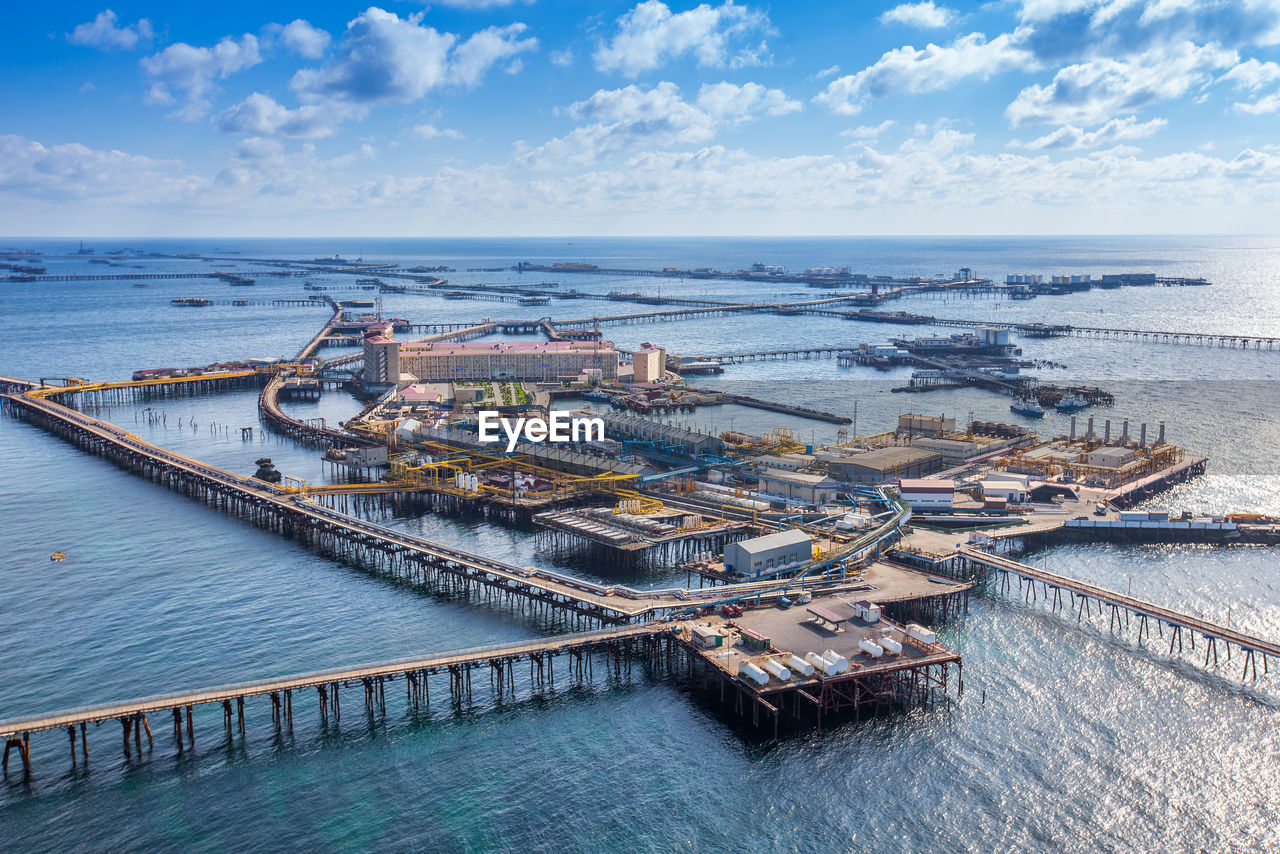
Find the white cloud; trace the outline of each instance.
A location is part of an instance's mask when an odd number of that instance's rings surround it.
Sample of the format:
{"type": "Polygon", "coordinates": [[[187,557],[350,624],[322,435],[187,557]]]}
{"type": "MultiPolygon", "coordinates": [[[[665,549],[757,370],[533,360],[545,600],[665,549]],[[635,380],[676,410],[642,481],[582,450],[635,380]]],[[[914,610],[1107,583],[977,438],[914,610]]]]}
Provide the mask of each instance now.
{"type": "Polygon", "coordinates": [[[1193,88],[1210,82],[1214,71],[1237,64],[1238,55],[1215,44],[1200,46],[1185,42],[1166,48],[1154,49],[1127,60],[1098,59],[1061,68],[1048,85],[1034,85],[1023,89],[1005,111],[1014,126],[1033,123],[1089,125],[1102,123],[1116,116],[1136,111],[1150,104],[1179,97],[1193,88]]]}
{"type": "MultiPolygon", "coordinates": [[[[490,27],[474,34],[454,50],[451,62],[450,80],[468,88],[476,86],[487,71],[497,63],[521,53],[536,48],[538,41],[534,38],[519,38],[528,29],[525,24],[515,23],[505,27],[490,27]]],[[[518,65],[513,73],[520,70],[518,65]]]]}
{"type": "Polygon", "coordinates": [[[172,89],[183,90],[187,103],[173,115],[179,118],[191,121],[203,116],[211,106],[206,97],[214,89],[215,81],[258,64],[262,61],[256,36],[245,34],[237,40],[226,36],[212,47],[197,47],[181,42],[171,45],[160,52],[144,58],[139,63],[152,82],[145,100],[153,104],[173,104],[172,89]]]}
{"type": "MultiPolygon", "coordinates": [[[[903,142],[899,147],[900,152],[906,154],[928,154],[935,158],[941,158],[953,152],[971,147],[976,135],[972,133],[965,133],[949,128],[941,128],[926,136],[919,134],[903,142]]],[[[923,131],[922,127],[916,130],[923,131]]]]}
{"type": "Polygon", "coordinates": [[[363,105],[383,103],[409,103],[423,98],[428,92],[450,85],[473,87],[495,63],[536,47],[536,39],[520,37],[527,27],[518,23],[503,27],[489,27],[458,44],[458,36],[421,25],[422,13],[403,18],[372,6],[349,23],[338,44],[337,58],[318,69],[300,69],[292,78],[291,87],[303,101],[363,105]]]}
{"type": "Polygon", "coordinates": [[[1166,119],[1156,118],[1142,123],[1138,122],[1135,115],[1109,121],[1093,131],[1086,131],[1073,125],[1067,125],[1029,142],[1023,143],[1014,141],[1011,145],[1032,150],[1057,149],[1075,150],[1096,148],[1114,142],[1148,137],[1165,127],[1168,123],[1166,119]]]}
{"type": "Polygon", "coordinates": [[[1108,56],[1123,57],[1183,41],[1205,44],[1215,42],[1231,48],[1280,43],[1280,4],[1270,0],[1023,0],[1019,13],[1020,21],[1032,31],[1027,45],[1044,60],[1068,61],[1108,56]]]}
{"type": "Polygon", "coordinates": [[[461,140],[466,138],[464,134],[457,130],[445,128],[438,128],[432,124],[428,123],[418,125],[413,128],[413,132],[416,137],[425,140],[442,139],[461,140]]]}
{"type": "Polygon", "coordinates": [[[1253,115],[1264,115],[1280,111],[1280,92],[1275,92],[1251,102],[1237,102],[1234,107],[1239,111],[1253,115]]]}
{"type": "Polygon", "coordinates": [[[860,141],[864,141],[877,139],[882,133],[895,124],[893,120],[886,119],[877,125],[866,125],[841,131],[840,136],[860,141]]]}
{"type": "Polygon", "coordinates": [[[617,71],[632,77],[644,72],[658,69],[668,61],[692,53],[700,67],[741,67],[765,63],[767,59],[767,45],[763,40],[753,47],[741,48],[731,52],[731,44],[752,33],[769,34],[771,30],[767,14],[726,0],[721,6],[712,6],[705,3],[687,11],[673,14],[668,6],[660,0],[645,0],[618,18],[618,30],[608,42],[599,45],[593,55],[597,69],[604,71],[617,71]]]}
{"type": "Polygon", "coordinates": [[[329,136],[343,120],[351,115],[349,111],[318,105],[304,105],[295,109],[288,109],[268,95],[254,92],[239,103],[219,114],[215,125],[221,130],[232,133],[245,133],[257,135],[314,138],[329,136]]]}
{"type": "Polygon", "coordinates": [[[412,15],[405,19],[377,8],[371,7],[349,22],[340,40],[337,59],[318,69],[301,69],[295,73],[290,86],[304,99],[337,101],[361,104],[387,102],[409,102],[417,100],[431,90],[444,85],[448,79],[448,54],[458,37],[419,25],[421,15],[412,15]]]}
{"type": "Polygon", "coordinates": [[[686,101],[675,83],[662,82],[648,90],[634,85],[612,90],[598,90],[589,98],[571,105],[565,112],[574,119],[587,123],[532,150],[521,152],[517,162],[533,168],[547,169],[593,164],[600,159],[645,145],[695,144],[710,140],[723,128],[735,127],[768,116],[780,116],[802,109],[799,102],[787,98],[783,92],[754,83],[738,85],[726,82],[703,85],[695,102],[686,101]]]}
{"type": "Polygon", "coordinates": [[[1002,34],[989,41],[979,32],[956,38],[951,45],[944,47],[931,43],[921,50],[908,45],[886,52],[876,63],[856,73],[835,79],[814,100],[838,114],[852,115],[862,111],[868,98],[907,94],[916,94],[942,90],[967,77],[977,77],[984,80],[995,74],[1015,69],[1027,70],[1037,68],[1036,59],[1019,44],[1019,34],[1002,34]]]}
{"type": "Polygon", "coordinates": [[[1247,148],[1232,155],[1190,151],[1149,158],[1128,146],[1052,158],[1044,153],[975,153],[968,134],[927,128],[908,145],[880,150],[873,145],[854,147],[845,154],[762,157],[712,144],[688,150],[641,150],[605,168],[532,176],[519,163],[437,168],[420,174],[356,172],[354,164],[376,153],[362,146],[326,161],[310,143],[291,149],[273,138],[243,139],[216,180],[184,175],[181,164],[73,145],[48,147],[19,137],[0,138],[0,227],[17,231],[69,234],[109,221],[118,232],[145,223],[156,233],[206,233],[493,234],[495,229],[553,234],[612,233],[903,233],[1096,233],[1107,230],[1188,231],[1239,231],[1280,215],[1280,151],[1247,148]],[[77,219],[80,211],[93,211],[94,220],[77,219]],[[94,205],[67,204],[89,198],[94,205]]]}
{"type": "Polygon", "coordinates": [[[331,41],[331,35],[326,31],[315,27],[304,19],[296,19],[284,26],[272,25],[269,29],[277,36],[284,47],[299,56],[310,59],[316,59],[324,55],[331,41]]]}
{"type": "Polygon", "coordinates": [[[150,21],[146,18],[140,19],[133,24],[122,27],[117,26],[118,18],[115,12],[110,9],[106,9],[95,17],[93,21],[77,25],[71,33],[66,36],[68,42],[78,45],[106,49],[130,50],[150,43],[154,37],[154,32],[150,21]]]}
{"type": "Polygon", "coordinates": [[[840,72],[841,68],[838,64],[828,67],[816,73],[814,78],[823,79],[834,76],[840,72]]]}
{"type": "Polygon", "coordinates": [[[923,29],[936,29],[948,26],[956,17],[955,11],[949,8],[937,5],[931,0],[925,0],[925,2],[905,3],[892,8],[882,14],[879,18],[881,24],[896,24],[923,29]]]}
{"type": "Polygon", "coordinates": [[[2,135],[0,139],[0,198],[24,199],[23,208],[31,200],[75,201],[110,197],[131,204],[145,201],[152,192],[156,203],[171,201],[185,190],[199,183],[198,179],[187,178],[174,173],[182,165],[177,160],[159,160],[114,150],[93,149],[78,143],[48,145],[16,135],[2,135]]]}
{"type": "Polygon", "coordinates": [[[769,89],[760,84],[752,82],[740,85],[722,81],[715,84],[704,84],[699,91],[696,105],[717,121],[734,125],[756,120],[760,115],[779,116],[799,111],[803,108],[800,101],[788,99],[783,91],[778,89],[769,89]]]}
{"type": "Polygon", "coordinates": [[[573,64],[574,58],[574,53],[570,48],[550,52],[550,62],[554,65],[561,67],[569,67],[573,64]]]}
{"type": "Polygon", "coordinates": [[[1260,89],[1280,79],[1280,64],[1271,61],[1261,62],[1254,58],[1249,58],[1230,69],[1220,80],[1232,83],[1238,88],[1253,91],[1260,89]]]}

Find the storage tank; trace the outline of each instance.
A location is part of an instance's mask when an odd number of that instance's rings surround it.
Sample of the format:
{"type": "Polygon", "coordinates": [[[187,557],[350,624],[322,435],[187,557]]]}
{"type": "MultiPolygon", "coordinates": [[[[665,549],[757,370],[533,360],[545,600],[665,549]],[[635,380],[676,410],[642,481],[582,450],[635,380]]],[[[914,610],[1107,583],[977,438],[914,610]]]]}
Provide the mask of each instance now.
{"type": "Polygon", "coordinates": [[[772,659],[767,659],[764,664],[765,670],[780,681],[789,681],[791,677],[791,671],[787,668],[772,659]]]}
{"type": "Polygon", "coordinates": [[[902,644],[899,642],[889,637],[883,637],[879,639],[878,644],[885,650],[890,653],[897,654],[902,652],[902,644]]]}
{"type": "Polygon", "coordinates": [[[882,656],[884,652],[884,648],[872,641],[867,639],[863,639],[858,643],[861,650],[873,658],[878,658],[882,656]]]}
{"type": "Polygon", "coordinates": [[[908,636],[925,643],[933,644],[937,642],[937,633],[915,623],[909,623],[906,628],[908,636]]]}
{"type": "Polygon", "coordinates": [[[836,665],[828,661],[816,653],[811,651],[805,654],[805,660],[811,664],[825,675],[829,676],[836,675],[837,671],[836,665]]]}
{"type": "Polygon", "coordinates": [[[790,669],[801,674],[806,677],[811,677],[816,669],[812,664],[793,654],[787,659],[787,664],[790,669]]]}
{"type": "Polygon", "coordinates": [[[743,661],[740,666],[739,674],[751,679],[761,686],[766,685],[769,679],[768,674],[762,669],[756,665],[748,661],[743,661]]]}
{"type": "Polygon", "coordinates": [[[826,649],[822,656],[825,660],[834,665],[837,673],[843,673],[849,669],[849,663],[848,659],[830,649],[826,649]]]}

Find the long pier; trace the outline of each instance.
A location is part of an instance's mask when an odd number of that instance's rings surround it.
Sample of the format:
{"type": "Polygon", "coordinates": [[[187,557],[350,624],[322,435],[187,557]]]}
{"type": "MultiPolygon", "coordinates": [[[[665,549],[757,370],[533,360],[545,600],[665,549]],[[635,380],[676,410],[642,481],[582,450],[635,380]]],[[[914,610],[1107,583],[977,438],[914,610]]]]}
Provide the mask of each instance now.
{"type": "Polygon", "coordinates": [[[647,624],[556,636],[531,641],[494,645],[219,686],[0,721],[0,736],[5,739],[3,771],[7,774],[11,750],[16,752],[28,774],[31,770],[30,737],[33,733],[66,730],[74,763],[77,753],[77,734],[81,756],[88,761],[88,725],[116,720],[121,723],[125,756],[130,755],[130,740],[141,754],[143,735],[151,747],[153,736],[148,716],[170,714],[178,751],[195,742],[194,709],[199,706],[222,705],[225,733],[233,732],[233,703],[238,731],[245,732],[246,700],[268,698],[275,727],[292,726],[294,693],[315,691],[322,721],[341,716],[340,688],[363,689],[366,711],[385,710],[387,685],[398,680],[404,684],[407,702],[414,708],[430,702],[429,683],[431,676],[448,675],[449,696],[459,699],[471,695],[474,670],[489,670],[498,697],[515,691],[514,664],[528,661],[531,681],[539,684],[554,683],[556,658],[569,657],[569,677],[589,675],[592,655],[603,651],[621,670],[639,650],[652,657],[663,653],[662,640],[671,637],[670,626],[647,624]]]}
{"type": "Polygon", "coordinates": [[[934,317],[926,315],[864,311],[832,312],[831,316],[842,316],[849,320],[910,325],[929,325],[974,328],[986,327],[1007,329],[1029,337],[1077,337],[1150,343],[1210,346],[1239,349],[1268,350],[1280,349],[1280,337],[1247,335],[1235,333],[1213,333],[1177,330],[1148,330],[1117,327],[1090,327],[1038,322],[1017,322],[934,317]]]}
{"type": "Polygon", "coordinates": [[[849,351],[855,348],[847,346],[822,346],[726,353],[705,355],[701,358],[721,364],[734,364],[752,361],[785,360],[794,359],[808,359],[824,357],[832,357],[837,353],[849,351]]]}
{"type": "MultiPolygon", "coordinates": [[[[25,276],[21,277],[21,281],[28,282],[89,281],[138,280],[191,279],[226,279],[230,274],[213,271],[195,273],[148,273],[126,274],[69,274],[25,276]]],[[[10,278],[17,281],[16,276],[10,278]]]]}
{"type": "Polygon", "coordinates": [[[1137,623],[1137,643],[1152,639],[1153,628],[1164,639],[1164,629],[1168,628],[1168,654],[1183,650],[1184,632],[1193,651],[1197,634],[1204,640],[1204,666],[1217,665],[1220,642],[1229,656],[1232,645],[1244,653],[1241,678],[1257,678],[1258,658],[1262,660],[1264,675],[1269,671],[1269,658],[1280,658],[1280,644],[1259,638],[1134,597],[1018,562],[1004,556],[962,546],[959,550],[959,560],[966,569],[995,576],[999,592],[1010,593],[1010,578],[1016,578],[1025,601],[1032,602],[1042,599],[1055,611],[1067,609],[1075,612],[1078,621],[1107,613],[1110,631],[1128,630],[1133,622],[1137,623]]]}
{"type": "MultiPolygon", "coordinates": [[[[78,390],[58,387],[5,396],[6,405],[18,415],[124,468],[261,527],[299,540],[324,553],[420,587],[454,594],[477,595],[515,604],[538,615],[567,614],[602,625],[650,620],[671,612],[715,604],[729,597],[769,600],[785,595],[785,586],[771,581],[751,582],[708,590],[681,588],[637,589],[622,585],[599,585],[556,571],[519,567],[450,547],[324,508],[272,485],[217,468],[148,443],[116,426],[45,399],[78,390]]],[[[807,586],[816,592],[854,590],[858,584],[841,576],[815,580],[807,586]]],[[[898,513],[880,527],[879,536],[895,539],[905,516],[898,513]]],[[[192,384],[201,378],[184,378],[192,384]]]]}

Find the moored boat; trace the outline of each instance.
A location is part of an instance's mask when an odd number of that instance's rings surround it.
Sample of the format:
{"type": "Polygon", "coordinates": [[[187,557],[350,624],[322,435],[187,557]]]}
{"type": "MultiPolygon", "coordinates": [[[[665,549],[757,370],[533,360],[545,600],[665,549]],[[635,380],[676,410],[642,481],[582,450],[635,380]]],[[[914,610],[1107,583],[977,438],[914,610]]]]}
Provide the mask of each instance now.
{"type": "Polygon", "coordinates": [[[1045,414],[1045,410],[1032,398],[1017,398],[1010,408],[1012,412],[1031,418],[1042,418],[1045,414]]]}

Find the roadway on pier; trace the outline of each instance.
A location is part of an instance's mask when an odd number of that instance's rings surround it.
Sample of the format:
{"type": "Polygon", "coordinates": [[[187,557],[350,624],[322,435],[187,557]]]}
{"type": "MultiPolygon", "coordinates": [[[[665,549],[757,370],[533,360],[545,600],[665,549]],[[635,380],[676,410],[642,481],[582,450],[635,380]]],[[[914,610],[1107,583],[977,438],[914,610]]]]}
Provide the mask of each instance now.
{"type": "MultiPolygon", "coordinates": [[[[267,483],[226,471],[153,445],[111,423],[86,415],[45,398],[100,387],[92,385],[38,389],[9,396],[14,402],[85,430],[95,437],[147,457],[157,463],[236,491],[255,501],[270,503],[291,514],[298,514],[317,527],[336,526],[358,536],[373,538],[407,552],[415,552],[465,567],[469,572],[503,579],[507,585],[611,613],[624,620],[646,619],[671,610],[694,608],[732,598],[772,597],[783,596],[785,585],[775,581],[750,582],[698,590],[682,588],[643,590],[621,585],[603,586],[550,570],[518,567],[440,544],[323,508],[267,483]]],[[[810,581],[809,590],[837,592],[856,590],[861,584],[856,580],[810,581]]],[[[905,514],[897,513],[875,533],[885,537],[894,535],[905,514]]],[[[937,595],[937,588],[921,576],[922,595],[937,595]]],[[[199,378],[180,378],[185,382],[220,380],[231,375],[207,375],[199,378]]],[[[146,380],[142,383],[114,383],[101,386],[123,387],[159,382],[146,380]]]]}
{"type": "Polygon", "coordinates": [[[986,566],[998,572],[1008,572],[1043,584],[1050,588],[1058,588],[1130,611],[1135,614],[1155,619],[1171,626],[1177,626],[1236,645],[1242,649],[1280,658],[1280,644],[1253,636],[1143,600],[1089,583],[1059,575],[998,555],[992,554],[965,546],[959,546],[958,553],[969,560],[986,566]]]}
{"type": "Polygon", "coordinates": [[[433,673],[452,668],[469,668],[500,660],[516,660],[543,655],[557,655],[606,643],[655,635],[669,630],[673,624],[645,624],[563,635],[523,642],[492,645],[388,661],[322,670],[291,676],[234,683],[196,691],[161,695],[117,703],[90,706],[43,715],[0,720],[0,738],[111,720],[129,718],[180,708],[330,685],[391,677],[406,673],[433,673]]]}

